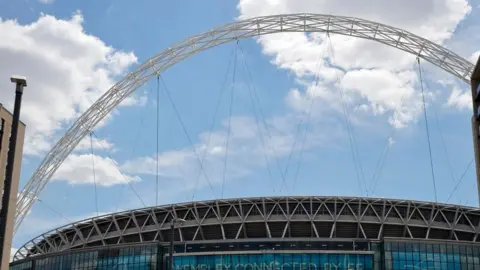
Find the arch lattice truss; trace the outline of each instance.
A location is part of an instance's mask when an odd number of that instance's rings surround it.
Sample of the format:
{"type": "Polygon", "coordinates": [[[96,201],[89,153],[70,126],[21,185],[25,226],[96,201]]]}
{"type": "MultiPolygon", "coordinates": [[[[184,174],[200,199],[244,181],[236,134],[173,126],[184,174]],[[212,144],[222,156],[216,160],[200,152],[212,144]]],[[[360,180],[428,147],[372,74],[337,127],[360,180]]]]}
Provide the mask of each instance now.
{"type": "Polygon", "coordinates": [[[315,14],[288,14],[253,18],[235,22],[189,38],[173,46],[154,56],[127,75],[111,88],[102,96],[84,113],[74,123],[46,156],[25,187],[20,194],[16,209],[15,232],[17,231],[26,214],[32,206],[38,195],[45,186],[60,165],[84,137],[122,101],[150,79],[158,75],[171,66],[195,54],[221,44],[240,39],[275,33],[288,32],[319,32],[336,34],[372,40],[399,49],[417,56],[441,68],[468,83],[474,67],[470,62],[441,46],[409,32],[390,26],[366,20],[350,17],[315,14]]]}

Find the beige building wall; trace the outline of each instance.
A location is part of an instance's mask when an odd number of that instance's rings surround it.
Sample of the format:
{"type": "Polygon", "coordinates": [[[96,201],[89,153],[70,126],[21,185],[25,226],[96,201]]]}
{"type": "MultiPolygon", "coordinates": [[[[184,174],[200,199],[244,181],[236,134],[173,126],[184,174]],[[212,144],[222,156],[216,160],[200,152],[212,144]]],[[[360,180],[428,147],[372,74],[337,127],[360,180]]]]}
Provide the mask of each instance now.
{"type": "MultiPolygon", "coordinates": [[[[7,220],[6,233],[5,239],[3,247],[0,247],[3,253],[3,258],[5,258],[0,268],[2,270],[7,270],[9,266],[9,261],[12,242],[12,238],[18,191],[23,149],[25,132],[25,124],[21,122],[19,123],[15,159],[15,166],[13,172],[9,209],[7,220]]],[[[0,189],[3,195],[3,190],[7,160],[12,119],[13,115],[0,104],[0,180],[0,189]]],[[[1,205],[1,199],[0,201],[0,207],[1,205]]]]}

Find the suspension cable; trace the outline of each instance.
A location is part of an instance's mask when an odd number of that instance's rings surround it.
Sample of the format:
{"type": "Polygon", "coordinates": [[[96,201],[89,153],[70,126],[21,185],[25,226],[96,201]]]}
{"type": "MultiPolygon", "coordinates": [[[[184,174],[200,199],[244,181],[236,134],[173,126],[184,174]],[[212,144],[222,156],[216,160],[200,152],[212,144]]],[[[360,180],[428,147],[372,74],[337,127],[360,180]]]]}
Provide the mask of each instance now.
{"type": "MultiPolygon", "coordinates": [[[[303,123],[303,117],[300,122],[297,125],[297,130],[295,134],[293,142],[291,146],[285,167],[284,175],[285,175],[284,181],[282,183],[285,188],[285,190],[288,194],[288,191],[289,193],[286,181],[288,174],[289,165],[292,158],[294,149],[296,144],[296,142],[300,134],[301,126],[303,123]]],[[[280,188],[280,192],[282,192],[282,188],[280,188]]]]}
{"type": "MultiPolygon", "coordinates": [[[[390,140],[393,139],[394,135],[396,134],[397,128],[393,125],[392,124],[391,129],[391,130],[388,137],[387,138],[382,152],[375,168],[370,187],[371,192],[369,194],[373,196],[378,186],[378,182],[379,180],[384,167],[384,165],[391,148],[391,144],[390,140]]],[[[393,113],[393,115],[394,115],[402,109],[406,92],[401,98],[399,103],[397,107],[395,109],[393,113]]],[[[402,88],[408,84],[408,82],[406,82],[402,87],[402,88]]]]}
{"type": "MultiPolygon", "coordinates": [[[[356,141],[352,126],[350,120],[345,101],[343,89],[337,70],[335,68],[335,73],[339,87],[344,120],[345,122],[349,139],[350,148],[352,155],[353,163],[354,161],[355,170],[361,194],[365,193],[363,189],[365,187],[366,193],[366,185],[363,170],[356,145],[356,141]],[[364,187],[362,187],[362,182],[363,184],[364,187]]],[[[331,50],[332,63],[334,63],[335,56],[333,47],[329,33],[327,33],[329,44],[330,52],[331,50]]]]}
{"type": "Polygon", "coordinates": [[[420,64],[420,59],[421,58],[417,57],[418,68],[420,81],[421,90],[423,107],[423,112],[425,120],[425,126],[427,137],[429,154],[430,162],[431,173],[433,185],[435,200],[435,202],[438,202],[437,198],[437,194],[435,176],[433,162],[431,146],[429,128],[428,124],[428,120],[426,106],[424,91],[423,83],[422,70],[420,64]]]}
{"type": "Polygon", "coordinates": [[[264,137],[263,133],[262,133],[259,121],[259,118],[255,104],[255,100],[252,92],[255,91],[254,85],[253,85],[251,76],[244,55],[243,50],[240,46],[240,54],[243,61],[243,64],[244,70],[247,75],[247,79],[249,95],[255,119],[255,121],[259,135],[260,142],[263,149],[265,161],[269,177],[272,185],[273,192],[275,195],[276,190],[275,189],[275,185],[273,177],[271,170],[269,161],[267,153],[267,149],[265,144],[264,137]]]}
{"type": "Polygon", "coordinates": [[[372,179],[371,191],[370,195],[373,196],[378,186],[378,182],[380,178],[388,153],[389,153],[391,148],[391,144],[390,140],[393,139],[394,134],[396,133],[396,129],[394,127],[392,131],[389,135],[385,144],[382,152],[376,166],[372,179]]]}
{"type": "Polygon", "coordinates": [[[63,214],[56,210],[48,204],[39,198],[36,200],[41,203],[45,206],[50,210],[58,215],[62,218],[66,220],[69,223],[73,223],[72,221],[63,215],[63,214]]]}
{"type": "Polygon", "coordinates": [[[450,173],[450,175],[452,180],[455,181],[456,177],[455,172],[453,168],[449,153],[447,148],[443,132],[442,128],[441,128],[439,120],[437,111],[435,107],[436,106],[432,106],[434,113],[435,118],[437,127],[440,137],[447,163],[450,173]]]}
{"type": "Polygon", "coordinates": [[[310,105],[310,110],[307,117],[307,123],[305,129],[302,143],[299,156],[296,170],[294,176],[294,181],[292,190],[292,194],[294,193],[297,182],[300,169],[301,165],[301,161],[303,157],[304,150],[308,132],[309,130],[309,123],[311,119],[312,109],[315,98],[312,98],[310,105]]]}
{"type": "MultiPolygon", "coordinates": [[[[307,116],[306,124],[302,143],[299,156],[296,170],[294,176],[294,180],[293,184],[292,193],[294,193],[297,182],[303,156],[306,141],[309,130],[313,108],[313,106],[315,102],[315,96],[318,89],[318,87],[320,80],[320,74],[319,76],[321,66],[320,63],[324,61],[325,45],[323,49],[322,48],[322,53],[317,63],[317,70],[315,74],[315,78],[316,76],[313,92],[309,98],[310,99],[309,110],[307,116]]],[[[303,118],[302,121],[303,123],[303,118]]]]}
{"type": "MultiPolygon", "coordinates": [[[[143,129],[142,128],[147,114],[147,106],[144,106],[143,111],[142,109],[140,115],[139,113],[140,119],[139,123],[138,121],[138,126],[136,129],[136,131],[132,141],[133,141],[130,156],[131,157],[133,158],[135,156],[138,144],[134,142],[139,142],[140,136],[140,135],[144,133],[139,132],[143,129]]],[[[123,197],[123,191],[125,187],[126,183],[122,183],[119,193],[118,199],[116,205],[116,212],[118,212],[119,206],[121,201],[123,197]]],[[[147,101],[150,96],[152,91],[152,87],[149,86],[146,91],[147,97],[147,101]]]]}
{"type": "MultiPolygon", "coordinates": [[[[257,93],[256,88],[255,86],[252,86],[252,90],[254,99],[257,104],[258,111],[261,117],[263,126],[264,126],[267,136],[269,140],[270,144],[276,163],[279,172],[282,179],[283,186],[287,187],[286,186],[285,184],[286,180],[286,176],[283,172],[282,167],[280,164],[279,155],[278,155],[275,147],[272,142],[273,142],[272,135],[269,127],[267,123],[265,115],[262,108],[260,100],[257,93]]],[[[251,83],[253,81],[250,73],[250,69],[249,69],[246,61],[244,61],[245,66],[247,71],[247,75],[251,83]]],[[[243,55],[243,50],[241,46],[240,49],[243,55]]]]}
{"type": "MultiPolygon", "coordinates": [[[[449,171],[450,171],[450,176],[452,180],[452,184],[456,182],[456,174],[452,164],[443,133],[443,129],[441,127],[436,106],[432,105],[432,107],[434,114],[436,122],[436,124],[440,137],[443,149],[446,159],[449,171]]],[[[429,85],[428,80],[423,81],[425,82],[426,89],[431,89],[429,85]]],[[[420,67],[424,75],[426,73],[422,66],[420,67]]]]}
{"type": "MultiPolygon", "coordinates": [[[[221,102],[223,97],[223,93],[225,92],[225,87],[232,62],[232,56],[237,53],[236,52],[238,48],[238,42],[235,48],[230,55],[223,81],[221,85],[219,96],[215,108],[212,122],[209,131],[206,144],[203,153],[201,160],[201,164],[204,164],[208,150],[210,146],[211,136],[213,132],[214,126],[215,128],[216,118],[217,116],[219,111],[221,102]]],[[[193,201],[195,199],[196,193],[198,187],[200,176],[202,175],[202,171],[200,169],[196,177],[194,189],[191,200],[193,201]]]]}
{"type": "Polygon", "coordinates": [[[93,143],[92,132],[90,132],[90,138],[92,161],[93,180],[94,184],[95,205],[96,209],[97,217],[99,214],[98,202],[97,189],[96,176],[95,167],[95,163],[94,152],[93,143]]]}
{"type": "MultiPolygon", "coordinates": [[[[443,131],[441,127],[440,126],[440,122],[438,119],[438,114],[436,109],[435,106],[432,106],[435,117],[435,121],[437,125],[437,129],[439,134],[440,134],[440,139],[442,143],[443,149],[444,154],[445,152],[445,158],[447,159],[447,163],[448,169],[450,172],[450,177],[452,181],[452,183],[455,183],[455,179],[457,178],[455,174],[455,170],[453,169],[452,162],[450,159],[450,156],[447,149],[447,145],[445,142],[445,138],[443,135],[443,131]]],[[[447,201],[448,202],[453,195],[457,189],[460,183],[457,183],[454,188],[447,201]]],[[[464,175],[462,175],[459,181],[461,181],[462,180],[464,175]]],[[[471,163],[467,168],[468,171],[469,166],[470,168],[471,163]]]]}
{"type": "MultiPolygon", "coordinates": [[[[144,108],[141,113],[140,118],[140,120],[134,136],[132,141],[135,142],[141,141],[140,140],[140,135],[144,134],[140,132],[143,128],[142,128],[144,123],[145,117],[147,114],[147,106],[144,106],[144,108]]],[[[130,157],[134,157],[136,153],[138,143],[132,143],[132,147],[130,155],[130,157]]],[[[147,96],[147,100],[150,95],[151,95],[152,89],[152,87],[148,87],[147,96]]]]}
{"type": "Polygon", "coordinates": [[[118,201],[117,199],[116,208],[116,212],[119,212],[119,208],[120,202],[123,196],[123,191],[125,187],[125,184],[122,184],[120,188],[119,197],[118,201]]]}
{"type": "MultiPolygon", "coordinates": [[[[235,83],[236,77],[236,70],[238,54],[236,50],[235,54],[233,70],[233,74],[231,90],[230,96],[229,113],[228,125],[227,136],[225,146],[225,150],[224,167],[222,183],[221,197],[223,200],[225,182],[226,178],[227,170],[228,154],[229,144],[231,132],[231,122],[233,106],[234,98],[235,83]]],[[[238,41],[237,39],[237,43],[238,45],[238,41]]]]}
{"type": "Polygon", "coordinates": [[[157,76],[156,93],[156,99],[157,97],[156,106],[156,176],[155,199],[155,203],[156,207],[158,205],[159,185],[159,113],[160,115],[159,106],[160,99],[159,82],[159,76],[157,76]]]}
{"type": "Polygon", "coordinates": [[[457,182],[454,188],[450,194],[446,202],[447,204],[453,195],[457,190],[465,176],[469,169],[473,163],[475,159],[476,158],[472,158],[468,165],[457,182]]]}
{"type": "MultiPolygon", "coordinates": [[[[187,183],[185,179],[185,174],[182,168],[180,167],[182,166],[178,166],[178,169],[180,173],[180,180],[182,184],[184,187],[188,187],[187,183]]],[[[185,195],[185,201],[188,201],[189,199],[189,197],[187,193],[183,194],[185,195]]]]}
{"type": "Polygon", "coordinates": [[[63,200],[65,201],[62,203],[65,208],[66,209],[70,209],[70,204],[69,195],[70,195],[69,193],[70,185],[67,185],[65,189],[65,196],[63,200]]]}
{"type": "MultiPolygon", "coordinates": [[[[303,123],[304,119],[298,124],[296,134],[294,138],[294,141],[291,147],[285,171],[282,170],[279,161],[278,156],[276,153],[275,147],[272,144],[272,148],[282,179],[282,186],[288,189],[286,185],[286,176],[288,172],[289,164],[291,160],[293,151],[298,137],[300,133],[301,127],[303,123]]],[[[267,136],[269,137],[270,141],[273,141],[270,133],[262,110],[260,104],[256,90],[253,86],[253,93],[259,108],[259,112],[262,117],[263,123],[267,132],[267,136]]],[[[248,77],[251,81],[251,76],[246,62],[244,58],[244,65],[247,72],[248,77]]],[[[264,152],[266,150],[263,139],[261,134],[261,143],[264,148],[264,152]]],[[[268,158],[265,153],[266,162],[268,168],[268,158]]],[[[322,50],[322,55],[319,60],[323,59],[324,50],[322,50]]],[[[310,106],[310,111],[309,115],[311,115],[311,110],[312,106],[310,106]]],[[[243,51],[241,47],[240,48],[243,57],[243,51]]],[[[271,177],[271,172],[269,168],[269,174],[271,177]]],[[[257,116],[255,113],[256,120],[258,120],[257,116]]],[[[260,135],[260,128],[258,127],[260,135]]],[[[318,70],[317,74],[320,72],[318,70]]],[[[312,101],[314,100],[312,97],[312,101]]],[[[281,192],[281,188],[279,191],[281,192]]],[[[253,106],[253,100],[252,103],[253,106]]],[[[273,183],[273,177],[272,180],[273,183]]],[[[318,80],[318,75],[317,78],[318,80]]],[[[297,169],[298,171],[298,166],[297,169]]],[[[275,193],[275,188],[274,191],[275,193]]]]}
{"type": "Polygon", "coordinates": [[[112,164],[113,164],[123,177],[126,183],[127,183],[134,193],[136,197],[137,197],[144,207],[146,207],[146,205],[136,190],[130,182],[128,178],[123,173],[116,162],[113,158],[109,150],[105,147],[104,147],[99,138],[94,131],[91,131],[92,135],[96,138],[99,144],[107,154],[112,164]]]}
{"type": "Polygon", "coordinates": [[[177,117],[188,140],[199,165],[202,172],[207,181],[210,188],[212,192],[213,197],[215,197],[215,193],[213,187],[209,178],[206,172],[203,164],[199,156],[191,138],[186,128],[184,121],[183,121],[179,112],[171,96],[167,86],[161,75],[159,77],[164,87],[164,89],[177,117]]]}

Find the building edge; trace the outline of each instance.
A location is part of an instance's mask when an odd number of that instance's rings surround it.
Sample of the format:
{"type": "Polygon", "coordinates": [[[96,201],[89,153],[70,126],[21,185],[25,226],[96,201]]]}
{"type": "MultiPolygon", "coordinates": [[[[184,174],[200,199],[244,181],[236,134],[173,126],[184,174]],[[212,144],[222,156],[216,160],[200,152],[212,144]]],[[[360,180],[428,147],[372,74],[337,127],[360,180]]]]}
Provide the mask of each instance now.
{"type": "MultiPolygon", "coordinates": [[[[14,223],[15,212],[16,212],[17,197],[19,189],[19,182],[21,170],[26,125],[21,121],[19,121],[16,150],[10,196],[9,214],[7,220],[5,239],[2,249],[3,254],[2,257],[7,259],[2,262],[0,266],[0,270],[6,270],[9,266],[11,255],[12,242],[14,223]]],[[[13,118],[13,114],[2,105],[4,104],[0,104],[0,173],[2,181],[0,181],[0,190],[3,190],[5,177],[9,143],[9,139],[11,132],[11,126],[13,118]]]]}

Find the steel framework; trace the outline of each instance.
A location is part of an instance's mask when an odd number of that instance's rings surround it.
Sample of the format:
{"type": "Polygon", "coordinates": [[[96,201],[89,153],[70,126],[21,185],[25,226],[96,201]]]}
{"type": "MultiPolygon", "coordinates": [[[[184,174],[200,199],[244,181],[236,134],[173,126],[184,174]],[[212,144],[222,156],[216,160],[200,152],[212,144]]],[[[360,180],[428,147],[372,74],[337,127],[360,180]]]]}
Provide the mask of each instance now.
{"type": "Polygon", "coordinates": [[[331,197],[270,197],[268,198],[247,198],[207,201],[152,207],[115,213],[76,222],[47,232],[31,240],[19,249],[15,255],[15,260],[19,260],[32,256],[80,248],[155,241],[166,242],[170,241],[170,223],[173,218],[182,218],[186,220],[175,229],[175,241],[187,242],[192,241],[218,241],[246,239],[281,239],[285,238],[308,239],[331,238],[379,240],[388,237],[419,239],[438,239],[460,241],[480,242],[480,209],[460,206],[413,201],[367,198],[331,197]]]}
{"type": "Polygon", "coordinates": [[[84,137],[107,115],[123,100],[131,94],[139,87],[171,66],[197,53],[221,44],[240,39],[282,32],[320,32],[344,35],[371,40],[399,49],[417,56],[439,67],[470,84],[470,76],[474,67],[472,63],[443,47],[409,32],[390,26],[366,20],[350,17],[315,14],[288,14],[253,18],[235,22],[189,38],[180,43],[174,45],[149,59],[114,85],[77,119],[64,135],[49,152],[32,176],[20,194],[17,205],[14,232],[17,231],[26,214],[32,206],[41,191],[61,164],[84,137]]]}

